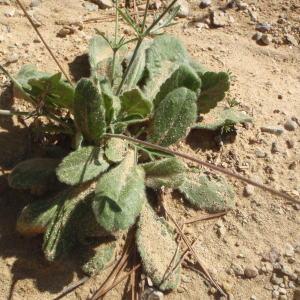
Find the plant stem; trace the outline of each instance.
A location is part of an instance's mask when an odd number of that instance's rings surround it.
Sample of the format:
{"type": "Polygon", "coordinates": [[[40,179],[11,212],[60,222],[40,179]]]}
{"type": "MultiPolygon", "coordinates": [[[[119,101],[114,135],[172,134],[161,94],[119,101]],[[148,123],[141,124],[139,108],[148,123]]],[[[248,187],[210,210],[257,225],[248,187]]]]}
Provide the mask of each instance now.
{"type": "Polygon", "coordinates": [[[198,159],[185,153],[174,151],[170,149],[145,141],[140,140],[127,136],[120,134],[105,134],[105,136],[110,137],[121,138],[119,139],[127,140],[131,142],[147,146],[147,147],[184,158],[185,159],[192,161],[198,164],[206,167],[212,170],[220,172],[226,175],[247,183],[269,192],[275,195],[286,199],[294,203],[300,204],[300,201],[295,199],[289,195],[285,193],[281,192],[262,184],[256,182],[252,180],[223,168],[218,166],[198,159]]]}
{"type": "Polygon", "coordinates": [[[112,86],[114,82],[115,71],[116,55],[118,50],[115,48],[117,44],[118,35],[119,19],[118,2],[118,0],[116,0],[115,5],[116,11],[115,26],[114,43],[113,53],[112,68],[112,86]]]}
{"type": "Polygon", "coordinates": [[[16,111],[4,110],[0,110],[0,115],[3,116],[15,116],[13,115],[20,116],[29,116],[33,113],[27,112],[16,111]]]}
{"type": "Polygon", "coordinates": [[[143,33],[145,28],[146,22],[146,21],[148,10],[150,0],[147,0],[146,5],[146,6],[143,19],[142,26],[142,31],[143,33]]]}

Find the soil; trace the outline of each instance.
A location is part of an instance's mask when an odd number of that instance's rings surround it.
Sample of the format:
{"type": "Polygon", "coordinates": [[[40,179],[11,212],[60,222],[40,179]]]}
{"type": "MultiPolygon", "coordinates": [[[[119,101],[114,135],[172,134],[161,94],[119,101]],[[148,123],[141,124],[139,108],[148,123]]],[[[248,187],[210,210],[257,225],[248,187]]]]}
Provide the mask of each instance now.
{"type": "MultiPolygon", "coordinates": [[[[234,8],[226,8],[226,27],[212,28],[191,21],[225,5],[225,1],[212,1],[210,8],[200,9],[197,1],[191,3],[191,17],[178,19],[175,26],[168,28],[168,32],[177,36],[181,39],[193,57],[209,69],[217,71],[230,70],[233,75],[233,83],[228,97],[236,99],[239,103],[238,108],[250,114],[254,120],[251,126],[237,126],[237,134],[226,139],[216,148],[216,138],[198,130],[192,131],[186,141],[179,144],[178,149],[255,179],[299,198],[300,188],[299,156],[300,138],[299,116],[300,110],[300,77],[299,73],[300,57],[299,45],[300,39],[300,8],[298,0],[245,0],[251,11],[234,8]],[[269,34],[273,36],[273,41],[265,47],[252,39],[257,21],[273,24],[269,34]],[[291,117],[299,123],[293,131],[286,130],[279,136],[261,132],[261,126],[282,126],[291,117]],[[287,43],[287,34],[294,36],[294,45],[287,43]],[[253,22],[253,13],[257,20],[253,22]],[[274,152],[274,143],[278,150],[274,152]]],[[[300,260],[299,205],[293,204],[256,188],[250,196],[244,197],[244,184],[231,180],[236,192],[236,207],[222,218],[190,224],[185,227],[185,232],[190,239],[200,237],[194,249],[216,281],[230,294],[231,299],[272,299],[272,295],[280,299],[291,299],[300,282],[299,274],[300,260]],[[279,275],[278,283],[270,283],[271,277],[279,275]],[[285,270],[291,269],[288,276],[285,270]]],[[[49,264],[42,256],[40,238],[26,239],[15,232],[16,219],[22,208],[31,196],[23,192],[12,191],[7,187],[5,175],[16,163],[35,152],[31,139],[31,135],[25,123],[16,118],[0,117],[0,164],[3,175],[0,180],[0,299],[53,299],[67,285],[81,277],[76,253],[63,262],[49,264]]],[[[113,21],[105,19],[114,13],[110,10],[89,11],[83,6],[84,0],[66,1],[40,0],[38,5],[30,10],[40,23],[40,30],[56,56],[75,81],[82,76],[88,76],[86,53],[89,38],[94,34],[94,28],[107,33],[113,33],[113,21]],[[73,29],[64,37],[56,36],[66,23],[73,29]],[[96,17],[100,18],[94,22],[81,22],[96,17]]],[[[0,1],[0,61],[11,74],[16,74],[22,65],[29,63],[36,64],[40,70],[57,71],[57,67],[14,1],[0,1]]],[[[214,289],[194,270],[184,267],[181,283],[177,290],[165,295],[165,299],[214,299],[214,289]]],[[[165,199],[166,207],[180,224],[189,218],[204,214],[183,205],[180,195],[167,193],[165,199]]],[[[22,101],[13,100],[10,81],[0,73],[0,109],[11,109],[25,110],[30,107],[22,101]]],[[[99,287],[111,269],[94,277],[75,291],[67,295],[65,299],[86,299],[92,290],[99,287]]],[[[106,299],[130,298],[121,284],[107,294],[106,299]]],[[[133,35],[127,26],[121,23],[121,29],[128,38],[133,35]]],[[[23,0],[24,6],[29,7],[30,1],[23,0]]]]}

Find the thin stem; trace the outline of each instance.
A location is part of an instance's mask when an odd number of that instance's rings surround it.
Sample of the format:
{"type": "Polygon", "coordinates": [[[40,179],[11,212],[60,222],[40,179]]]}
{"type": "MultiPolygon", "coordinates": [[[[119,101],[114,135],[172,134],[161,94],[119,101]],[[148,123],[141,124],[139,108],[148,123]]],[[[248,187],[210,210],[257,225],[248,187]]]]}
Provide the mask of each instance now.
{"type": "Polygon", "coordinates": [[[33,114],[30,112],[15,111],[5,110],[0,110],[0,115],[3,116],[15,116],[13,115],[20,116],[30,116],[33,114]]]}
{"type": "Polygon", "coordinates": [[[157,145],[144,141],[139,140],[131,137],[119,134],[105,134],[105,136],[118,138],[130,141],[134,143],[140,144],[163,152],[178,156],[183,158],[194,162],[198,164],[206,167],[212,170],[220,172],[228,176],[233,177],[239,180],[247,183],[269,192],[275,195],[286,199],[294,203],[300,204],[300,201],[295,199],[289,195],[285,193],[281,192],[262,184],[256,182],[252,180],[242,176],[234,173],[223,168],[207,162],[198,159],[185,153],[174,151],[170,149],[157,145]]]}
{"type": "Polygon", "coordinates": [[[151,31],[159,22],[171,9],[175,4],[177,1],[178,0],[173,0],[170,4],[163,12],[150,26],[144,33],[145,36],[147,36],[151,31]]]}
{"type": "Polygon", "coordinates": [[[115,7],[116,13],[115,22],[115,26],[114,43],[113,52],[112,69],[112,86],[114,82],[115,70],[116,56],[117,50],[116,48],[118,36],[119,18],[118,4],[118,0],[116,0],[115,7]]]}
{"type": "Polygon", "coordinates": [[[65,71],[57,59],[48,45],[39,31],[35,25],[32,19],[27,12],[20,0],[16,0],[16,1],[24,13],[26,17],[29,21],[33,28],[34,29],[41,40],[51,56],[65,77],[72,86],[73,86],[73,84],[67,73],[65,71]]]}
{"type": "Polygon", "coordinates": [[[121,82],[117,90],[117,91],[116,95],[118,96],[120,95],[124,84],[127,78],[132,65],[137,55],[139,49],[142,43],[143,39],[143,37],[140,37],[136,45],[134,52],[128,65],[128,67],[127,67],[121,82]]]}
{"type": "Polygon", "coordinates": [[[143,33],[145,28],[146,22],[146,21],[148,10],[150,0],[147,0],[146,5],[146,6],[143,19],[142,25],[141,29],[143,33]]]}

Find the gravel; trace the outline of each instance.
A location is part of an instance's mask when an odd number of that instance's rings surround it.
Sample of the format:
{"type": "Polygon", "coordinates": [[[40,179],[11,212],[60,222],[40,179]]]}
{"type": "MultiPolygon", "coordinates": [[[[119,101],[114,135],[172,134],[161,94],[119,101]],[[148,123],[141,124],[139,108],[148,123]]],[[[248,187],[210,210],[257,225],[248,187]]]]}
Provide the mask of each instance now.
{"type": "Polygon", "coordinates": [[[271,35],[267,34],[263,34],[260,40],[264,45],[267,45],[271,44],[271,43],[273,39],[273,37],[271,35]]]}
{"type": "Polygon", "coordinates": [[[289,131],[295,131],[297,127],[296,121],[295,123],[293,120],[289,119],[285,122],[284,127],[285,129],[289,131]]]}
{"type": "Polygon", "coordinates": [[[272,27],[269,23],[258,23],[256,26],[256,30],[261,32],[264,33],[270,31],[272,27]]]}
{"type": "Polygon", "coordinates": [[[258,270],[254,267],[246,267],[244,271],[244,276],[249,279],[252,279],[258,276],[258,270]]]}
{"type": "Polygon", "coordinates": [[[189,3],[185,0],[178,0],[176,4],[180,6],[180,8],[177,15],[178,17],[183,18],[188,17],[190,13],[190,7],[189,3]]]}
{"type": "Polygon", "coordinates": [[[244,189],[244,192],[243,193],[245,197],[248,197],[254,194],[255,189],[254,186],[253,186],[249,184],[247,184],[244,189]]]}
{"type": "Polygon", "coordinates": [[[199,5],[201,9],[202,8],[205,8],[210,6],[211,4],[211,0],[202,0],[199,5]]]}
{"type": "Polygon", "coordinates": [[[262,127],[261,128],[261,132],[269,133],[274,134],[279,136],[280,135],[284,132],[284,129],[282,127],[278,126],[279,127],[273,126],[264,126],[262,127]]]}

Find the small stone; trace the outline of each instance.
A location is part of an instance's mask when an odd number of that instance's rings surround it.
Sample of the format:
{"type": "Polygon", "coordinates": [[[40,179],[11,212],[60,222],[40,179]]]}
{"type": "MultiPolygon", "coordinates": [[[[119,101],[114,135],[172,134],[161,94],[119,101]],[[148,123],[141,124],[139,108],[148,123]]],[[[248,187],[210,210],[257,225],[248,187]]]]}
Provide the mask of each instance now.
{"type": "Polygon", "coordinates": [[[253,37],[253,41],[254,40],[257,42],[259,42],[261,39],[263,35],[261,32],[257,32],[253,35],[252,39],[253,37]]]}
{"type": "Polygon", "coordinates": [[[287,243],[285,248],[285,252],[284,255],[288,257],[291,257],[295,255],[295,251],[293,246],[291,244],[287,243]]]}
{"type": "Polygon", "coordinates": [[[244,189],[244,192],[243,193],[245,197],[248,197],[254,194],[255,189],[253,185],[247,184],[244,189]]]}
{"type": "Polygon", "coordinates": [[[241,10],[246,10],[248,8],[248,4],[244,2],[240,1],[236,1],[237,7],[241,10]]]}
{"type": "Polygon", "coordinates": [[[271,43],[273,39],[271,35],[267,34],[263,34],[261,38],[261,42],[265,45],[267,45],[271,44],[271,43]]]}
{"type": "Polygon", "coordinates": [[[275,273],[274,272],[270,280],[271,283],[277,285],[281,285],[279,284],[283,283],[283,278],[277,277],[275,273]]]}
{"type": "Polygon", "coordinates": [[[12,53],[11,55],[7,57],[6,62],[9,64],[17,62],[19,59],[19,55],[16,53],[12,53]]]}
{"type": "Polygon", "coordinates": [[[297,126],[296,122],[294,122],[294,121],[290,119],[286,121],[284,125],[284,128],[289,131],[293,131],[296,130],[297,126]]]}
{"type": "Polygon", "coordinates": [[[286,295],[287,293],[286,289],[282,288],[279,288],[278,291],[281,295],[286,295]]]}
{"type": "Polygon", "coordinates": [[[93,2],[99,6],[99,8],[104,9],[112,8],[114,5],[112,1],[110,0],[94,0],[91,2],[93,2]]]}
{"type": "Polygon", "coordinates": [[[98,11],[98,7],[99,9],[98,5],[97,5],[93,3],[91,3],[86,1],[86,2],[83,3],[83,7],[88,11],[90,12],[97,11],[98,11]]]}
{"type": "Polygon", "coordinates": [[[213,295],[217,292],[216,288],[212,287],[211,287],[209,291],[211,295],[212,294],[213,295]]]}
{"type": "Polygon", "coordinates": [[[199,5],[201,9],[202,8],[205,8],[211,5],[211,0],[202,0],[199,5]]]}
{"type": "Polygon", "coordinates": [[[213,11],[211,15],[211,23],[213,27],[223,27],[229,25],[230,21],[228,15],[222,11],[213,11]]]}
{"type": "Polygon", "coordinates": [[[163,300],[164,298],[164,294],[161,292],[152,288],[148,288],[144,290],[142,297],[142,299],[149,300],[163,300]]]}
{"type": "Polygon", "coordinates": [[[294,140],[289,139],[289,140],[286,141],[287,147],[290,149],[294,148],[295,143],[294,140]]]}
{"type": "Polygon", "coordinates": [[[272,142],[271,151],[273,153],[279,153],[280,152],[277,142],[272,142]]]}
{"type": "Polygon", "coordinates": [[[266,157],[266,153],[260,150],[261,149],[256,149],[255,152],[256,157],[259,158],[265,158],[266,157]]]}
{"type": "Polygon", "coordinates": [[[270,31],[272,26],[268,23],[260,23],[256,25],[256,30],[259,31],[263,33],[270,31]]]}
{"type": "Polygon", "coordinates": [[[66,27],[61,28],[57,34],[57,36],[63,38],[67,36],[67,35],[71,35],[71,34],[75,33],[75,32],[74,28],[73,28],[69,26],[64,26],[66,27]]]}
{"type": "Polygon", "coordinates": [[[297,276],[298,278],[297,273],[296,275],[288,264],[283,264],[281,271],[283,274],[288,276],[289,278],[290,279],[295,281],[296,279],[297,281],[297,276]]]}
{"type": "Polygon", "coordinates": [[[279,136],[280,135],[284,132],[284,129],[283,128],[278,126],[279,127],[273,126],[264,126],[262,127],[261,128],[261,132],[269,133],[274,134],[279,136]]]}
{"type": "Polygon", "coordinates": [[[289,281],[288,286],[289,288],[294,289],[295,289],[295,283],[293,281],[289,281]]]}
{"type": "Polygon", "coordinates": [[[39,38],[34,38],[33,42],[36,43],[40,43],[41,42],[39,38]]]}
{"type": "Polygon", "coordinates": [[[257,300],[257,297],[254,295],[253,294],[250,298],[250,300],[257,300]]]}
{"type": "Polygon", "coordinates": [[[184,18],[189,16],[190,12],[190,7],[189,3],[185,0],[178,0],[176,4],[180,6],[179,12],[178,10],[177,16],[180,18],[184,18]]]}
{"type": "Polygon", "coordinates": [[[249,279],[250,279],[254,278],[258,276],[258,270],[254,267],[249,267],[245,268],[244,272],[244,276],[249,279]]]}
{"type": "Polygon", "coordinates": [[[236,276],[242,276],[244,275],[244,271],[242,267],[240,265],[232,264],[231,267],[233,271],[236,276]]]}
{"type": "Polygon", "coordinates": [[[298,42],[295,37],[289,34],[288,33],[285,37],[285,38],[287,42],[288,43],[293,45],[294,46],[298,46],[298,42]]]}
{"type": "Polygon", "coordinates": [[[30,4],[30,7],[33,8],[39,6],[41,2],[40,0],[32,0],[30,4]]]}
{"type": "Polygon", "coordinates": [[[272,298],[277,299],[279,296],[279,292],[276,290],[275,289],[272,293],[272,298]]]}
{"type": "Polygon", "coordinates": [[[295,170],[297,165],[296,161],[294,161],[290,163],[288,167],[288,169],[293,170],[295,170]]]}
{"type": "Polygon", "coordinates": [[[4,12],[4,16],[9,17],[13,17],[15,14],[15,10],[16,12],[15,8],[11,8],[9,9],[4,12]]]}

